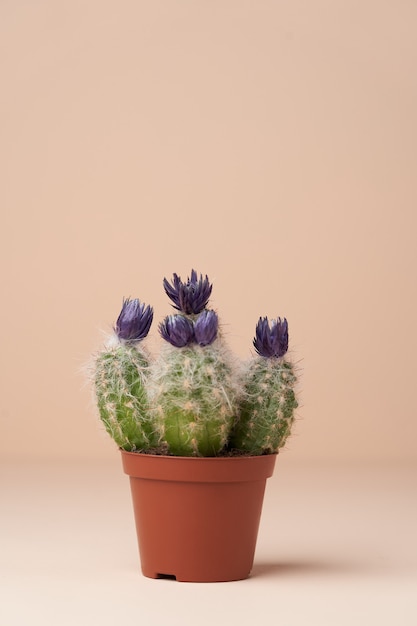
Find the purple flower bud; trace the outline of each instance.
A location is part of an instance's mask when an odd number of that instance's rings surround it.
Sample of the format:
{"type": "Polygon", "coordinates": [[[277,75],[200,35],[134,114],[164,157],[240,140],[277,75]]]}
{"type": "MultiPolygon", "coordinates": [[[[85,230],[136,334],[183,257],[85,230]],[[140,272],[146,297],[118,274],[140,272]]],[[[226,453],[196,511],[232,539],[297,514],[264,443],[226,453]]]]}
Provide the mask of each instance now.
{"type": "Polygon", "coordinates": [[[288,323],[285,317],[282,320],[279,316],[276,320],[272,320],[270,325],[267,317],[263,318],[259,318],[256,329],[256,335],[253,341],[253,344],[258,354],[264,357],[281,357],[288,351],[288,323]]]}
{"type": "Polygon", "coordinates": [[[183,282],[178,275],[174,273],[172,284],[165,278],[163,282],[164,288],[166,293],[173,303],[174,308],[186,314],[199,314],[206,306],[212,291],[212,286],[209,282],[207,274],[203,280],[202,274],[199,279],[195,270],[191,270],[191,278],[187,278],[187,283],[183,282]]]}
{"type": "Polygon", "coordinates": [[[160,333],[163,338],[174,346],[177,347],[183,347],[190,343],[194,340],[194,331],[193,322],[187,318],[181,315],[169,315],[160,323],[159,328],[160,333]]]}
{"type": "Polygon", "coordinates": [[[138,299],[131,300],[128,298],[123,301],[122,309],[117,321],[115,331],[120,340],[128,342],[136,342],[141,340],[148,334],[153,318],[153,307],[142,305],[138,299]]]}
{"type": "Polygon", "coordinates": [[[218,324],[218,317],[216,312],[212,310],[203,310],[194,323],[194,333],[196,342],[201,346],[206,346],[212,343],[217,338],[218,324]]]}

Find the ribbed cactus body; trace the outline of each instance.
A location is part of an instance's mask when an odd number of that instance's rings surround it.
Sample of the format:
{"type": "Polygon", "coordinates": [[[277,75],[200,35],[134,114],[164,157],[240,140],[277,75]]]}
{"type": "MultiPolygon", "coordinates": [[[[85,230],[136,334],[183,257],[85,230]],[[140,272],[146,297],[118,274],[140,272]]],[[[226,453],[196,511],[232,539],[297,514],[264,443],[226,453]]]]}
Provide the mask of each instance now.
{"type": "Polygon", "coordinates": [[[156,444],[155,430],[151,422],[145,386],[148,369],[148,360],[146,354],[139,348],[127,343],[120,343],[110,347],[99,354],[96,360],[95,378],[94,382],[98,408],[102,420],[108,433],[122,449],[129,451],[146,449],[156,444]]]}
{"type": "Polygon", "coordinates": [[[161,440],[165,442],[171,454],[181,456],[215,456],[225,447],[235,416],[235,408],[236,386],[231,367],[218,340],[211,345],[203,347],[195,344],[180,348],[166,344],[160,359],[156,362],[153,374],[153,383],[155,390],[153,401],[156,419],[161,435],[161,440]]]}
{"type": "Polygon", "coordinates": [[[294,418],[294,410],[298,405],[294,391],[294,387],[296,380],[293,365],[283,359],[259,357],[251,363],[246,373],[245,392],[240,404],[239,420],[235,427],[231,437],[231,447],[254,454],[272,453],[283,447],[290,433],[294,418]]]}

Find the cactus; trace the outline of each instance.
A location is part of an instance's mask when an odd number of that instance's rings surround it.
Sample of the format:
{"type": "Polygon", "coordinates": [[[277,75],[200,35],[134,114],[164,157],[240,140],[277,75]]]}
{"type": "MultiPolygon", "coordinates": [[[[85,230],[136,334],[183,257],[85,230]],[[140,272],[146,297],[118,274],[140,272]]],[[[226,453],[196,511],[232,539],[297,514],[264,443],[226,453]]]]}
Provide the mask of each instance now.
{"type": "Polygon", "coordinates": [[[217,344],[204,347],[194,344],[179,348],[167,345],[155,365],[153,371],[153,381],[158,389],[154,397],[155,407],[155,416],[162,438],[166,443],[171,454],[183,456],[214,456],[220,453],[227,443],[229,433],[235,418],[234,400],[236,396],[232,370],[217,339],[217,344]]]}
{"type": "Polygon", "coordinates": [[[185,456],[216,456],[225,448],[235,415],[236,382],[226,349],[218,332],[218,318],[215,312],[205,308],[212,289],[207,279],[198,279],[194,269],[186,284],[175,274],[172,286],[164,279],[165,291],[181,314],[168,316],[160,325],[160,334],[167,342],[152,370],[152,382],[156,388],[153,397],[155,416],[162,438],[171,454],[185,456]]]}
{"type": "Polygon", "coordinates": [[[124,300],[122,311],[118,318],[114,336],[102,352],[96,356],[94,381],[96,397],[100,416],[107,431],[120,448],[129,451],[146,449],[155,446],[157,442],[154,428],[150,419],[146,387],[146,382],[149,365],[147,353],[139,343],[147,334],[152,322],[153,312],[150,307],[146,307],[137,300],[124,300]]]}
{"type": "Polygon", "coordinates": [[[244,391],[240,404],[239,419],[231,435],[230,447],[253,454],[261,454],[277,452],[279,448],[283,447],[290,433],[294,418],[294,410],[298,405],[294,391],[296,377],[293,364],[283,358],[288,348],[288,326],[286,318],[273,320],[270,326],[267,318],[260,318],[257,327],[254,345],[259,356],[250,363],[245,374],[244,391]]]}
{"type": "Polygon", "coordinates": [[[285,356],[288,349],[288,324],[286,319],[278,318],[269,323],[267,318],[259,318],[254,344],[257,355],[248,365],[243,376],[238,375],[220,332],[218,314],[207,308],[212,288],[207,276],[199,275],[193,270],[185,282],[175,273],[171,283],[164,278],[163,286],[177,313],[166,316],[159,326],[159,333],[165,341],[158,357],[151,362],[148,354],[141,342],[147,335],[153,320],[153,310],[136,300],[125,300],[112,339],[95,358],[94,385],[99,412],[106,429],[120,448],[129,451],[151,451],[155,453],[185,456],[212,456],[241,453],[254,455],[276,453],[285,443],[290,433],[297,404],[294,389],[296,378],[294,367],[285,356]]]}

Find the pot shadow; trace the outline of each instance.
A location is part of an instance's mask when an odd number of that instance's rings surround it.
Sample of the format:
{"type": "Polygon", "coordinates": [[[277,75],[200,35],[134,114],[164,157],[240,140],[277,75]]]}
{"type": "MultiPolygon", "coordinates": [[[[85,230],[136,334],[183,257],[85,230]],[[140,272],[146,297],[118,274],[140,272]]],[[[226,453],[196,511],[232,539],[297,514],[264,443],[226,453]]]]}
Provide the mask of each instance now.
{"type": "Polygon", "coordinates": [[[274,577],[278,576],[283,577],[294,577],[298,576],[303,577],[307,575],[342,575],[369,572],[369,565],[349,562],[323,561],[291,561],[286,562],[259,562],[254,564],[250,574],[250,578],[267,577],[274,577]]]}

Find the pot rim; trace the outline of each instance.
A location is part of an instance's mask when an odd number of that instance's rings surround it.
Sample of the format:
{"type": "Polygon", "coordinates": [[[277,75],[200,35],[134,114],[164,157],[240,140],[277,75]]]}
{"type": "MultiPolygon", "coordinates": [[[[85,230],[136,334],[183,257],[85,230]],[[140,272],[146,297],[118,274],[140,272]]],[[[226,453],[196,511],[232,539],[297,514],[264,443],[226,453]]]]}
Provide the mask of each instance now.
{"type": "Polygon", "coordinates": [[[171,481],[190,482],[248,482],[266,479],[272,476],[276,460],[277,453],[256,456],[244,455],[240,456],[198,457],[190,457],[167,455],[159,455],[136,452],[128,452],[120,449],[124,472],[133,478],[138,478],[171,481]]]}

